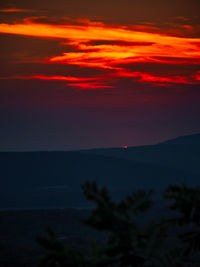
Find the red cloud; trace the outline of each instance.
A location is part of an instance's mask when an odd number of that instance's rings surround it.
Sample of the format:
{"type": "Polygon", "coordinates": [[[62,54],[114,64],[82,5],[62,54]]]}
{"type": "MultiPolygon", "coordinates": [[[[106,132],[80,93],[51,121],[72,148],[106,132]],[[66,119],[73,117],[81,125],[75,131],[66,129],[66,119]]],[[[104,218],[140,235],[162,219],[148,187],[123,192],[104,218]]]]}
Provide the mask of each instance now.
{"type": "Polygon", "coordinates": [[[24,9],[12,8],[9,8],[5,9],[0,9],[0,12],[7,13],[28,13],[37,12],[37,10],[28,9],[24,9]]]}
{"type": "Polygon", "coordinates": [[[91,82],[89,83],[68,83],[67,85],[71,86],[78,87],[81,89],[92,89],[107,88],[114,88],[114,86],[110,85],[103,84],[99,82],[91,82]]]}
{"type": "Polygon", "coordinates": [[[156,75],[151,73],[141,72],[135,72],[128,70],[122,70],[124,69],[111,73],[107,75],[95,77],[82,77],[64,76],[54,75],[56,76],[43,75],[23,76],[5,77],[1,77],[1,79],[20,79],[29,80],[31,79],[55,81],[70,82],[65,85],[76,87],[83,89],[111,88],[114,88],[114,86],[106,83],[111,81],[114,79],[126,78],[131,79],[138,82],[147,83],[153,84],[159,86],[169,86],[173,84],[200,84],[200,71],[198,71],[194,74],[189,76],[180,75],[168,76],[156,75]]]}
{"type": "Polygon", "coordinates": [[[66,76],[54,75],[56,76],[42,75],[35,75],[31,76],[16,76],[12,78],[17,79],[32,79],[47,80],[64,81],[74,82],[83,81],[92,81],[97,79],[99,78],[93,77],[80,77],[66,76]]]}
{"type": "Polygon", "coordinates": [[[138,81],[143,82],[152,83],[155,85],[161,85],[180,84],[199,84],[200,78],[199,72],[198,71],[196,75],[186,76],[168,76],[154,75],[150,73],[140,72],[122,71],[120,71],[116,73],[117,78],[118,77],[121,77],[134,78],[138,81]]]}
{"type": "Polygon", "coordinates": [[[70,82],[65,85],[76,87],[78,87],[82,89],[88,89],[107,88],[113,88],[114,86],[105,84],[104,81],[108,80],[108,78],[104,77],[81,77],[65,76],[61,76],[57,75],[53,76],[47,75],[33,75],[31,76],[21,76],[5,77],[1,77],[0,79],[7,79],[34,80],[34,79],[39,80],[55,81],[68,82],[70,82]]]}
{"type": "Polygon", "coordinates": [[[197,71],[196,75],[193,76],[194,79],[200,82],[200,71],[197,71]]]}

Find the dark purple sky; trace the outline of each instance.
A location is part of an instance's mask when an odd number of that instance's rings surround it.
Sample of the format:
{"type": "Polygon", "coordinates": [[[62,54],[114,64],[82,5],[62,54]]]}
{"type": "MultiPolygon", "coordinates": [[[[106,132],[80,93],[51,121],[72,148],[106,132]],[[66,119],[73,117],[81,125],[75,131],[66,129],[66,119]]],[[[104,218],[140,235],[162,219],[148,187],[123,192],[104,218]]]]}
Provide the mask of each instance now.
{"type": "Polygon", "coordinates": [[[79,1],[27,1],[19,0],[17,1],[5,1],[1,4],[0,13],[0,40],[1,44],[0,57],[0,151],[15,150],[65,150],[100,147],[128,146],[154,143],[177,136],[200,132],[200,18],[199,14],[200,4],[198,0],[182,1],[175,0],[167,1],[130,1],[126,0],[120,1],[79,1]]]}

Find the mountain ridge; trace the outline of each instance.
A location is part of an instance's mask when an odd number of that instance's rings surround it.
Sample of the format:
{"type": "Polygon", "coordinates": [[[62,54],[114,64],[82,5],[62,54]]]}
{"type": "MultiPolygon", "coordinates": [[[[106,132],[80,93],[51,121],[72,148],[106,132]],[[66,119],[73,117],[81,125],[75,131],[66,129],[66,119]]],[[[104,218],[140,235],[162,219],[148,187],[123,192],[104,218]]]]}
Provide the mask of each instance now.
{"type": "Polygon", "coordinates": [[[100,155],[113,156],[118,158],[122,158],[132,160],[139,162],[148,163],[152,163],[167,166],[185,171],[189,171],[196,174],[200,174],[200,134],[193,134],[195,135],[182,136],[153,145],[141,146],[133,147],[129,147],[125,150],[121,148],[101,149],[97,149],[81,151],[83,153],[96,154],[100,155]]]}
{"type": "Polygon", "coordinates": [[[46,152],[42,151],[26,152],[0,152],[0,175],[1,179],[0,186],[0,208],[10,208],[57,207],[79,207],[87,204],[82,194],[80,186],[87,180],[92,180],[96,181],[98,185],[108,187],[112,194],[117,199],[137,189],[153,189],[160,191],[169,184],[179,184],[198,185],[200,180],[200,150],[198,145],[194,147],[190,145],[157,144],[157,145],[130,148],[123,150],[121,148],[113,149],[106,149],[79,151],[58,151],[46,152]]]}

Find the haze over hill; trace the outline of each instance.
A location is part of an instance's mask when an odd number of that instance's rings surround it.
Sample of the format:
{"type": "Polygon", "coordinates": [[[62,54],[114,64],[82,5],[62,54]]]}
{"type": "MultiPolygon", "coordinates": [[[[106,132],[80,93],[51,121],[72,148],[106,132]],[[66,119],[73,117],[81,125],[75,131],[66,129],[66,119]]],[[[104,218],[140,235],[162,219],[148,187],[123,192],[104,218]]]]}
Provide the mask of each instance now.
{"type": "Polygon", "coordinates": [[[1,195],[0,208],[29,208],[46,207],[50,208],[57,207],[84,207],[88,205],[82,194],[80,186],[87,180],[95,180],[98,185],[104,185],[108,187],[116,199],[133,191],[138,188],[147,189],[153,188],[158,191],[173,183],[195,185],[199,183],[200,173],[200,134],[196,135],[182,137],[159,144],[151,146],[133,147],[124,151],[120,148],[108,149],[100,149],[71,152],[1,152],[0,155],[1,168],[0,172],[1,178],[1,195]]]}

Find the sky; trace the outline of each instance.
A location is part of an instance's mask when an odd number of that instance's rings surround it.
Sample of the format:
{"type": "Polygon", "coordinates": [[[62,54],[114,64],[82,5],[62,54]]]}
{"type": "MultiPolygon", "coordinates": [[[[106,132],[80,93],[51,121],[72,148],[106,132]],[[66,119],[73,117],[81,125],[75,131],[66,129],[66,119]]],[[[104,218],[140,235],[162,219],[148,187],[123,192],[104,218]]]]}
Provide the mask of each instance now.
{"type": "Polygon", "coordinates": [[[0,151],[49,150],[74,150],[88,148],[130,146],[152,144],[181,135],[191,134],[200,132],[200,5],[199,0],[171,0],[167,1],[155,0],[113,0],[101,1],[81,0],[33,1],[17,0],[15,1],[1,1],[0,10],[0,151]]]}

